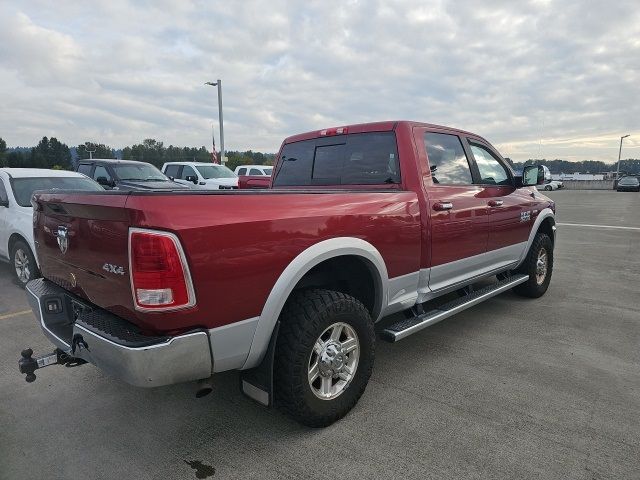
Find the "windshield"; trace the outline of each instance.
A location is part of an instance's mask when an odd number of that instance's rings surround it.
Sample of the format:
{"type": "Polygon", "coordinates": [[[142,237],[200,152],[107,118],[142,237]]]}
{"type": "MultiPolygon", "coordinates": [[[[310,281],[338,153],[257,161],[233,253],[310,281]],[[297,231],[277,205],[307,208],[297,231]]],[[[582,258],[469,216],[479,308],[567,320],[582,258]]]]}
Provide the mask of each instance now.
{"type": "Polygon", "coordinates": [[[104,189],[98,184],[92,180],[86,178],[74,177],[65,177],[41,178],[35,177],[33,178],[16,178],[12,180],[13,191],[16,201],[20,206],[27,207],[31,206],[30,201],[34,191],[47,190],[54,190],[71,191],[75,190],[90,191],[103,191],[104,189]]]}
{"type": "Polygon", "coordinates": [[[236,174],[225,166],[219,165],[198,165],[196,167],[204,179],[223,178],[235,178],[236,174]]]}
{"type": "Polygon", "coordinates": [[[149,164],[119,164],[114,166],[117,177],[121,180],[126,181],[164,181],[170,180],[162,172],[155,167],[149,164]]]}
{"type": "Polygon", "coordinates": [[[637,185],[639,182],[638,178],[634,177],[625,177],[621,179],[620,178],[619,184],[622,185],[637,185]]]}

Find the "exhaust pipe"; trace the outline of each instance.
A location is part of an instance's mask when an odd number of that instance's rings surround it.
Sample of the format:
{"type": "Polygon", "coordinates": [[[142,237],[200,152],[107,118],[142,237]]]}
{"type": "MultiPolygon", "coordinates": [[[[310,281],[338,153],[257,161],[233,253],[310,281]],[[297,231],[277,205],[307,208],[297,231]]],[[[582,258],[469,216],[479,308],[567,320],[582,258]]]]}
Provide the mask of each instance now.
{"type": "Polygon", "coordinates": [[[202,379],[197,382],[197,387],[195,396],[197,398],[201,398],[211,393],[213,389],[211,381],[212,376],[206,379],[202,379]]]}

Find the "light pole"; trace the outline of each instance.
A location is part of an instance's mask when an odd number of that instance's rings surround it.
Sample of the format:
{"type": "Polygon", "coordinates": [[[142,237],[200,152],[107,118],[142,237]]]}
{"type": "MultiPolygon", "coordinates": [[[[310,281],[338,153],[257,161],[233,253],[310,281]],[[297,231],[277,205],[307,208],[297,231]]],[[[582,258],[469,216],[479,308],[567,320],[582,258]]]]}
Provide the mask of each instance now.
{"type": "Polygon", "coordinates": [[[217,86],[218,98],[219,119],[220,137],[220,146],[221,150],[220,161],[223,166],[226,162],[224,142],[223,120],[222,105],[222,93],[221,80],[219,79],[215,82],[205,82],[205,85],[217,86]]]}
{"type": "Polygon", "coordinates": [[[619,154],[618,158],[616,174],[616,181],[619,177],[619,170],[621,158],[621,151],[623,139],[628,137],[631,135],[629,134],[626,135],[622,136],[621,135],[620,140],[619,154]]]}
{"type": "Polygon", "coordinates": [[[89,153],[90,157],[90,160],[92,160],[92,155],[96,150],[95,145],[89,142],[85,142],[85,150],[89,153]]]}

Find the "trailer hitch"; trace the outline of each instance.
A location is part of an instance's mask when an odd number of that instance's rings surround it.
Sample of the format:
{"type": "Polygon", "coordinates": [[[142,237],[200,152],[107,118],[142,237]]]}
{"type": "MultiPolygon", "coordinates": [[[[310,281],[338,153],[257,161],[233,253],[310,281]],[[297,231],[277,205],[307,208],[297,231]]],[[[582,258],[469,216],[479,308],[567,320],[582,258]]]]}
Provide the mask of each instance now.
{"type": "Polygon", "coordinates": [[[30,383],[36,380],[35,370],[54,365],[63,365],[66,367],[73,367],[88,363],[83,359],[74,357],[69,355],[57,347],[53,353],[34,358],[32,357],[33,351],[30,347],[21,352],[21,357],[18,361],[19,372],[26,375],[25,380],[30,383]]]}

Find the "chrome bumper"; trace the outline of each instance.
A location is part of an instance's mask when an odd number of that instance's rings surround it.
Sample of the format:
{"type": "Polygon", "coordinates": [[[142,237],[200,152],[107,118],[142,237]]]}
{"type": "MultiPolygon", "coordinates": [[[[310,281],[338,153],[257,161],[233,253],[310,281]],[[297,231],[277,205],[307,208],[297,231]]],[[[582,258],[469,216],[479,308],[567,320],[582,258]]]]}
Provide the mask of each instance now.
{"type": "Polygon", "coordinates": [[[145,337],[139,334],[135,326],[103,310],[93,307],[67,291],[44,279],[36,279],[27,284],[27,296],[32,309],[45,335],[59,348],[68,354],[91,363],[110,374],[130,384],[141,387],[153,387],[207,378],[212,375],[213,365],[208,332],[201,330],[171,337],[145,337]],[[46,305],[56,300],[60,302],[61,312],[49,314],[46,305]],[[78,315],[76,307],[89,306],[91,313],[78,315]]]}

